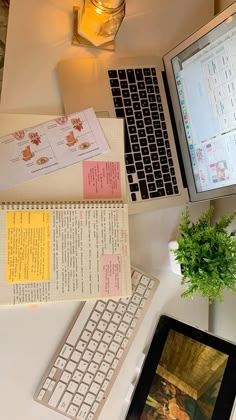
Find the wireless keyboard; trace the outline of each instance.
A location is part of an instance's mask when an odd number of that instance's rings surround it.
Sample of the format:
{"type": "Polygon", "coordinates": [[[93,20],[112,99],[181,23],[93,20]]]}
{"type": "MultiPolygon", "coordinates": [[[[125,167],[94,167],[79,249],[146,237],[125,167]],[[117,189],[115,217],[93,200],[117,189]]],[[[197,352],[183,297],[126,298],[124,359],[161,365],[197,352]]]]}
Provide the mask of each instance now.
{"type": "Polygon", "coordinates": [[[166,196],[175,195],[179,193],[172,154],[170,146],[162,101],[155,67],[120,69],[112,69],[108,71],[111,91],[116,116],[125,119],[125,158],[126,168],[130,197],[133,202],[140,202],[144,200],[154,199],[166,196]]]}
{"type": "Polygon", "coordinates": [[[157,280],[152,278],[139,270],[132,268],[132,286],[133,292],[130,298],[104,300],[99,300],[92,303],[88,302],[81,304],[72,325],[68,330],[61,344],[57,350],[48,368],[39,385],[34,397],[36,401],[70,418],[82,420],[91,420],[97,419],[110,392],[130,346],[149,306],[158,284],[157,280]]]}

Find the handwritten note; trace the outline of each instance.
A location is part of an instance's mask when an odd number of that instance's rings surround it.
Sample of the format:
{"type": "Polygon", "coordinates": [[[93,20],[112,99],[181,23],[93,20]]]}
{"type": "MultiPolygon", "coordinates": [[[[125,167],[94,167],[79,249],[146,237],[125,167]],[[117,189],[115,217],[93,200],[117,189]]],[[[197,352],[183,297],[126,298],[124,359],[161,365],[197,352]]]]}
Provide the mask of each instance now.
{"type": "Polygon", "coordinates": [[[122,286],[121,283],[121,261],[119,255],[102,255],[100,259],[100,284],[101,292],[102,296],[106,297],[111,296],[117,296],[121,295],[122,286]]]}
{"type": "Polygon", "coordinates": [[[7,257],[6,270],[6,282],[9,283],[28,282],[41,281],[50,281],[50,211],[10,211],[6,213],[6,253],[7,257]]]}
{"type": "Polygon", "coordinates": [[[104,199],[106,198],[117,199],[121,198],[121,190],[120,167],[120,162],[102,161],[83,161],[83,188],[84,198],[89,198],[94,199],[99,198],[104,199]]]}

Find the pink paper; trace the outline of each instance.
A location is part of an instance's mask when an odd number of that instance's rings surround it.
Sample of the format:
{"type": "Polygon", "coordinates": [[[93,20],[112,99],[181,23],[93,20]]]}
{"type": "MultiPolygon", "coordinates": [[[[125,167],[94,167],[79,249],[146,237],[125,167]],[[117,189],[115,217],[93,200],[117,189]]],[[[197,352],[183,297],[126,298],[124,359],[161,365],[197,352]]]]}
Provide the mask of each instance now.
{"type": "Polygon", "coordinates": [[[83,161],[83,190],[84,198],[98,199],[106,198],[117,199],[121,198],[121,190],[120,167],[120,162],[100,161],[83,161]]]}
{"type": "Polygon", "coordinates": [[[100,285],[101,295],[104,297],[115,296],[119,296],[122,294],[121,275],[121,263],[119,255],[102,255],[100,258],[100,285]]]}

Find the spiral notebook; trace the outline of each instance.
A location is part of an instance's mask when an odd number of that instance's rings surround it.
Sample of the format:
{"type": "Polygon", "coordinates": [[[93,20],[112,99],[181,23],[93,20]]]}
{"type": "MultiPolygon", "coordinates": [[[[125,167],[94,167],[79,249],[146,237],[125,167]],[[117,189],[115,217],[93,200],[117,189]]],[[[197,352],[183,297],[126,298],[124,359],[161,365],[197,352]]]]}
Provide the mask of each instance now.
{"type": "MultiPolygon", "coordinates": [[[[109,152],[27,182],[5,191],[0,192],[0,224],[1,229],[0,246],[0,304],[20,304],[36,302],[83,300],[98,298],[129,296],[131,292],[130,261],[128,221],[128,211],[126,203],[126,188],[123,156],[124,150],[123,141],[123,123],[115,119],[99,119],[101,127],[110,147],[109,152]]],[[[48,120],[53,116],[44,116],[0,114],[0,135],[48,120]]]]}
{"type": "Polygon", "coordinates": [[[128,226],[128,210],[126,204],[118,203],[80,202],[82,203],[40,204],[1,204],[0,209],[0,224],[1,228],[0,249],[0,304],[19,304],[37,302],[76,300],[84,300],[101,297],[106,298],[127,296],[131,294],[129,243],[128,226]]]}

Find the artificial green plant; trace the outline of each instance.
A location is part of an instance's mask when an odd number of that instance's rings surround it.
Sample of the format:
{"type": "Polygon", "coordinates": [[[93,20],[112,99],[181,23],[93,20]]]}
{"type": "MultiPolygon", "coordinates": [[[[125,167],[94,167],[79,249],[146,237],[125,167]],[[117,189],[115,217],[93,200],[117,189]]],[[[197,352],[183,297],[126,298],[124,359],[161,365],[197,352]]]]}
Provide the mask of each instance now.
{"type": "Polygon", "coordinates": [[[196,223],[191,223],[188,210],[182,214],[180,226],[180,237],[177,239],[178,247],[174,252],[176,261],[181,264],[182,276],[181,284],[185,285],[186,289],[182,294],[183,297],[193,297],[196,292],[201,296],[207,298],[212,302],[216,299],[223,303],[223,293],[224,289],[228,289],[236,295],[236,232],[227,230],[236,215],[236,211],[229,216],[225,215],[221,216],[219,220],[212,223],[213,207],[210,207],[210,209],[202,214],[196,223]]]}

